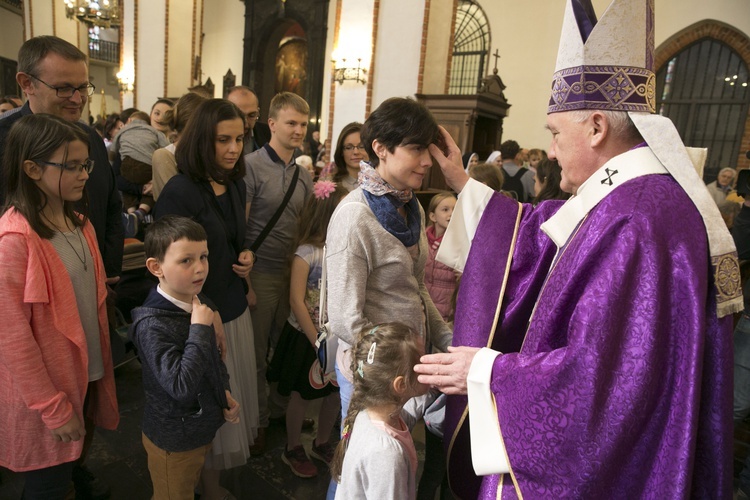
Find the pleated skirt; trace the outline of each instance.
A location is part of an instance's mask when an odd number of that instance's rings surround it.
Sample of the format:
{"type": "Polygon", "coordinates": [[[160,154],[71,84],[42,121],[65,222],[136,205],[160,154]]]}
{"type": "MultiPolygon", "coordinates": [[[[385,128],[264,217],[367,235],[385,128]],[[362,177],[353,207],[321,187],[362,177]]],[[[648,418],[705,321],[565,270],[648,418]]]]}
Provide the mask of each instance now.
{"type": "Polygon", "coordinates": [[[238,424],[225,423],[218,431],[213,441],[211,450],[206,457],[205,468],[217,470],[225,470],[245,464],[249,456],[249,449],[257,436],[259,417],[257,390],[257,374],[255,358],[254,337],[250,312],[247,308],[244,313],[234,320],[223,324],[226,338],[228,352],[225,363],[230,377],[230,389],[232,396],[240,405],[240,420],[238,424]]]}

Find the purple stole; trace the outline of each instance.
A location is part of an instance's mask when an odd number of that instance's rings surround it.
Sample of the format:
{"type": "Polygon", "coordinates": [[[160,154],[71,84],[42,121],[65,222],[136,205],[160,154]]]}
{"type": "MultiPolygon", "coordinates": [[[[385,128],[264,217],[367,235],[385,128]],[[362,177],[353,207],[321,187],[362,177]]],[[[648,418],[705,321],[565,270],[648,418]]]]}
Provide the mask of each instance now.
{"type": "MultiPolygon", "coordinates": [[[[481,244],[472,245],[458,292],[453,341],[453,346],[490,347],[501,352],[518,352],[524,340],[529,318],[556,248],[546,235],[539,232],[536,246],[532,250],[516,248],[516,242],[522,227],[521,222],[539,216],[538,224],[529,224],[535,229],[562,205],[563,201],[546,203],[532,211],[531,206],[518,203],[500,194],[495,194],[487,207],[477,229],[477,237],[481,236],[481,244]],[[493,262],[492,266],[471,265],[475,262],[493,262]],[[528,278],[516,279],[510,274],[510,270],[528,278]]],[[[477,498],[482,478],[476,477],[472,466],[469,435],[468,400],[466,396],[450,396],[447,401],[445,427],[447,467],[451,489],[459,499],[477,498]],[[460,483],[452,479],[460,476],[460,483]]]]}

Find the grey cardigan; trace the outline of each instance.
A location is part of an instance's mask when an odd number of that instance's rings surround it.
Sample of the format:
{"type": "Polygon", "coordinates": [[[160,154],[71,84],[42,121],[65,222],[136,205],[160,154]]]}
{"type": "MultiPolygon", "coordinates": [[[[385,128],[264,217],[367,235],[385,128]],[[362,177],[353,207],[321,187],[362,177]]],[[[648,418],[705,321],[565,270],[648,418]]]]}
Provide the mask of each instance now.
{"type": "Polygon", "coordinates": [[[424,338],[426,346],[433,345],[444,351],[452,340],[452,332],[434,305],[424,284],[424,270],[428,252],[428,244],[424,229],[425,217],[420,205],[420,212],[422,229],[416,257],[396,238],[383,228],[368,205],[361,188],[356,188],[340,203],[331,219],[326,240],[327,252],[327,305],[330,331],[341,340],[340,349],[346,351],[354,344],[360,331],[381,323],[398,321],[410,326],[424,338]],[[427,320],[423,322],[423,310],[427,320]]]}

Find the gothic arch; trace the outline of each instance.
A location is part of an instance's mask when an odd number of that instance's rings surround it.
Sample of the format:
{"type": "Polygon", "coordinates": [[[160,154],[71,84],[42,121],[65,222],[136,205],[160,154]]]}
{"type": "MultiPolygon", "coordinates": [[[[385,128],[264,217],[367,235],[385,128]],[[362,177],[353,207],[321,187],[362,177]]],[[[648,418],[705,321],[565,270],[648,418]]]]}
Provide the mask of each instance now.
{"type": "MultiPolygon", "coordinates": [[[[714,39],[727,45],[736,52],[748,67],[750,67],[750,37],[728,24],[716,20],[706,19],[685,28],[665,41],[656,48],[654,58],[654,69],[657,73],[669,60],[681,51],[697,41],[706,38],[714,39]]],[[[750,114],[747,115],[737,165],[744,166],[748,164],[745,155],[750,148],[750,114]]]]}

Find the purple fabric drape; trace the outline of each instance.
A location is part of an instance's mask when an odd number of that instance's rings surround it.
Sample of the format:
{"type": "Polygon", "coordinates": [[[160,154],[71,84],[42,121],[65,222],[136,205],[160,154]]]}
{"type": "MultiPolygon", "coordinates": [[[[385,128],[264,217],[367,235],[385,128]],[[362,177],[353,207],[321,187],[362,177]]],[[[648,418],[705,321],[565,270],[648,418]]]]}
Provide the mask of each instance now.
{"type": "MultiPolygon", "coordinates": [[[[500,426],[515,481],[524,498],[731,498],[732,367],[731,318],[717,319],[704,224],[690,199],[670,176],[639,177],[620,186],[594,208],[571,238],[547,277],[556,246],[538,229],[560,206],[542,202],[535,210],[525,205],[498,327],[490,341],[491,347],[505,353],[495,360],[492,379],[500,426]]],[[[496,195],[487,208],[478,229],[461,284],[453,345],[486,346],[491,335],[483,328],[495,313],[490,284],[502,281],[503,273],[496,267],[504,238],[513,237],[506,230],[507,202],[496,195]]],[[[450,449],[449,466],[452,487],[461,498],[495,498],[502,480],[502,498],[517,497],[512,475],[484,477],[477,493],[470,468],[450,467],[457,462],[470,462],[466,430],[459,431],[450,449]]],[[[452,424],[465,399],[451,397],[448,404],[447,422],[452,424]]]]}

